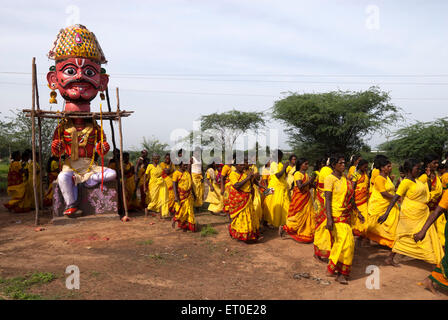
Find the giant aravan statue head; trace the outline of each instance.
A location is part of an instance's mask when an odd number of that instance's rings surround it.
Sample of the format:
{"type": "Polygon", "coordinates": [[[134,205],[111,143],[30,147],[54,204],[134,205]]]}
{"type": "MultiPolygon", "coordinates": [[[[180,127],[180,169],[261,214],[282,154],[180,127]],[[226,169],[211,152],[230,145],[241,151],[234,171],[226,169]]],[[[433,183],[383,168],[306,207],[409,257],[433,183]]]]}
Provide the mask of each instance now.
{"type": "Polygon", "coordinates": [[[74,25],[61,30],[56,39],[53,46],[48,55],[49,58],[55,60],[55,66],[51,67],[47,75],[47,79],[50,89],[59,91],[61,95],[66,101],[65,111],[81,111],[90,112],[90,101],[94,99],[99,91],[104,91],[108,83],[108,76],[100,65],[107,62],[100,46],[94,34],[82,25],[74,25]]]}

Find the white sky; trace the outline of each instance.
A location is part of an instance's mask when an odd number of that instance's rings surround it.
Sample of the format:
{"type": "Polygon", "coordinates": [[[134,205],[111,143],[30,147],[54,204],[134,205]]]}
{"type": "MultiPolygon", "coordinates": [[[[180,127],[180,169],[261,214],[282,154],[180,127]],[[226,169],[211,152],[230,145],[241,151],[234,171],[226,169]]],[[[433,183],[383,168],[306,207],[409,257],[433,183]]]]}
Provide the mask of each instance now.
{"type": "MultiPolygon", "coordinates": [[[[2,0],[0,14],[1,57],[0,62],[0,112],[4,113],[13,108],[29,108],[31,103],[31,59],[36,56],[41,108],[48,109],[49,90],[46,86],[45,74],[52,63],[46,56],[60,28],[79,22],[95,33],[109,62],[105,67],[110,77],[110,91],[115,108],[115,87],[120,87],[121,109],[136,111],[131,117],[124,120],[125,148],[138,148],[143,136],[154,136],[169,144],[170,132],[177,128],[192,129],[193,123],[200,115],[236,109],[247,111],[262,111],[270,108],[283,92],[325,92],[333,90],[362,90],[376,84],[391,94],[393,102],[407,113],[407,123],[416,120],[429,121],[446,116],[448,76],[448,18],[448,1],[285,1],[248,0],[240,1],[136,1],[8,1],[2,0]],[[22,72],[28,74],[11,74],[7,72],[22,72]]],[[[270,121],[270,127],[280,129],[280,147],[288,149],[284,128],[281,124],[270,121]]],[[[368,140],[372,148],[384,141],[385,137],[375,136],[368,140]]],[[[92,110],[99,111],[99,97],[92,104],[92,110]]],[[[62,109],[62,98],[58,97],[58,108],[62,109]]]]}

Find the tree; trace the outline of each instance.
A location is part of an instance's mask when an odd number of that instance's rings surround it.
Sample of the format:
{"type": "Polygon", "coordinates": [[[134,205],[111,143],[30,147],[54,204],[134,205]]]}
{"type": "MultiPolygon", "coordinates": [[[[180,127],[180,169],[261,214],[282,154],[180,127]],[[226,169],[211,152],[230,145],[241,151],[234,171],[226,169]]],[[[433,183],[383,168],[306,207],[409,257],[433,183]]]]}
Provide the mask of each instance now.
{"type": "MultiPolygon", "coordinates": [[[[158,154],[161,158],[163,161],[164,155],[168,152],[168,144],[163,143],[155,137],[154,136],[150,138],[143,137],[143,141],[141,143],[141,149],[146,149],[148,152],[149,159],[151,159],[154,154],[158,154]]],[[[130,160],[133,162],[140,156],[141,150],[132,150],[133,151],[129,151],[130,155],[130,160]]]]}
{"type": "Polygon", "coordinates": [[[388,132],[387,127],[401,118],[398,107],[390,103],[390,97],[388,93],[380,91],[378,87],[372,87],[365,91],[354,92],[346,91],[338,91],[316,94],[307,94],[291,93],[285,98],[275,102],[273,110],[273,118],[281,121],[286,124],[289,137],[289,143],[298,155],[315,159],[329,154],[340,153],[348,155],[357,152],[371,150],[364,139],[367,135],[376,132],[388,132]]]}
{"type": "MultiPolygon", "coordinates": [[[[0,157],[5,158],[9,156],[10,152],[17,150],[22,151],[26,149],[31,149],[32,138],[31,129],[31,118],[26,116],[21,110],[17,109],[15,110],[10,110],[13,116],[5,116],[5,120],[0,120],[0,157]]],[[[42,147],[42,155],[44,163],[49,158],[51,151],[51,145],[54,131],[57,125],[57,119],[41,119],[42,147]]],[[[38,146],[38,139],[37,118],[36,121],[36,146],[38,146]]]]}
{"type": "Polygon", "coordinates": [[[264,116],[262,112],[245,112],[236,110],[232,110],[222,113],[214,113],[201,116],[201,133],[207,132],[207,136],[211,137],[213,141],[211,141],[202,135],[201,144],[210,146],[212,144],[215,146],[219,146],[223,153],[223,159],[225,151],[233,150],[236,141],[243,133],[247,133],[251,131],[258,133],[258,131],[264,128],[265,124],[264,116]]]}
{"type": "Polygon", "coordinates": [[[388,156],[397,161],[401,161],[407,158],[413,158],[420,159],[428,154],[435,154],[442,158],[445,150],[447,150],[448,136],[448,118],[441,118],[431,122],[421,122],[417,121],[416,123],[400,129],[395,132],[392,136],[392,140],[385,142],[379,146],[382,151],[385,151],[388,156]]]}

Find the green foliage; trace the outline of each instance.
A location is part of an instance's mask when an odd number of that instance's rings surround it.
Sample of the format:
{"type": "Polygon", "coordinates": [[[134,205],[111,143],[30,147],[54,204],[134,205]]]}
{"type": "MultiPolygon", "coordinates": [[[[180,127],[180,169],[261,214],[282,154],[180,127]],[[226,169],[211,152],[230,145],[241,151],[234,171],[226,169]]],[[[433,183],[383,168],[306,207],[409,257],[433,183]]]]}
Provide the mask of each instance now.
{"type": "MultiPolygon", "coordinates": [[[[147,138],[143,137],[143,141],[141,144],[141,148],[147,150],[149,158],[151,159],[153,154],[158,154],[162,160],[164,156],[168,151],[168,149],[169,145],[161,142],[160,140],[155,137],[147,138]]],[[[140,156],[141,149],[140,151],[136,151],[140,156]]]]}
{"type": "MultiPolygon", "coordinates": [[[[31,118],[25,116],[25,113],[18,109],[14,110],[10,110],[11,116],[7,116],[0,113],[0,114],[4,120],[0,120],[0,159],[7,158],[9,157],[10,152],[17,150],[22,151],[26,149],[31,149],[32,135],[31,122],[31,118]]],[[[51,150],[51,144],[54,131],[57,125],[57,119],[41,119],[42,153],[44,164],[49,157],[51,150]]],[[[36,121],[36,147],[38,147],[38,135],[37,118],[36,121]]]]}
{"type": "Polygon", "coordinates": [[[448,136],[448,118],[441,118],[431,122],[416,122],[416,123],[400,129],[394,133],[391,140],[380,145],[380,149],[386,152],[387,155],[392,159],[401,161],[407,158],[415,158],[420,159],[428,154],[434,154],[443,157],[444,150],[447,150],[448,136]]]}
{"type": "Polygon", "coordinates": [[[0,162],[0,193],[6,192],[7,184],[7,177],[9,169],[9,164],[5,162],[5,163],[0,162]]]}
{"type": "Polygon", "coordinates": [[[376,132],[386,132],[388,126],[400,119],[399,108],[390,103],[390,97],[388,93],[380,91],[378,87],[372,87],[368,90],[356,92],[345,91],[338,91],[316,94],[306,94],[292,93],[286,98],[276,101],[273,110],[273,118],[286,123],[290,146],[296,151],[298,156],[305,156],[312,159],[319,158],[329,154],[340,153],[348,155],[359,151],[370,151],[364,139],[369,134],[376,132]]]}
{"type": "Polygon", "coordinates": [[[232,150],[237,139],[240,135],[249,131],[257,132],[263,129],[266,124],[264,118],[264,114],[261,112],[244,112],[236,110],[232,110],[222,113],[214,113],[201,116],[201,128],[202,132],[208,131],[207,132],[213,139],[213,141],[207,140],[207,138],[202,140],[200,144],[207,145],[213,145],[224,151],[227,150],[232,150]]]}
{"type": "Polygon", "coordinates": [[[208,236],[215,235],[218,233],[209,223],[208,225],[202,228],[200,233],[201,237],[204,237],[208,236]]]}
{"type": "Polygon", "coordinates": [[[6,279],[0,278],[0,291],[8,297],[13,299],[22,300],[38,300],[43,298],[39,295],[26,292],[32,287],[36,285],[40,285],[49,283],[58,277],[52,273],[46,273],[38,272],[22,277],[18,277],[6,279]]]}

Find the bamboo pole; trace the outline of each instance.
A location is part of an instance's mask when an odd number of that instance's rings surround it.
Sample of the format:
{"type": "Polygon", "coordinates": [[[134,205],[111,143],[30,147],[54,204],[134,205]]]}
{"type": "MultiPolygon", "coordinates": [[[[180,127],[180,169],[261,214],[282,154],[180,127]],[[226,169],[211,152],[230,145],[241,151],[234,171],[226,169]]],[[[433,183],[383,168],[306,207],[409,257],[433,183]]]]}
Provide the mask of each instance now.
{"type": "Polygon", "coordinates": [[[129,219],[128,214],[128,210],[126,201],[125,186],[124,172],[123,155],[123,143],[122,128],[120,112],[119,88],[117,86],[116,90],[117,102],[117,113],[119,126],[120,146],[120,161],[121,181],[122,191],[123,201],[125,212],[125,216],[124,221],[128,221],[129,219]]]}
{"type": "MultiPolygon", "coordinates": [[[[39,177],[40,187],[39,193],[40,191],[39,199],[40,209],[44,210],[43,209],[43,169],[42,152],[43,148],[42,143],[42,128],[41,119],[42,118],[38,117],[38,129],[39,151],[39,159],[40,173],[39,177]]],[[[40,110],[39,95],[37,79],[37,67],[35,63],[34,65],[34,71],[33,71],[36,75],[35,85],[36,99],[36,108],[39,112],[40,110]]]]}
{"type": "Polygon", "coordinates": [[[37,183],[36,170],[36,148],[35,125],[35,119],[34,115],[35,111],[35,104],[36,96],[35,98],[36,90],[35,92],[36,82],[36,74],[35,61],[35,57],[33,57],[32,62],[32,109],[31,113],[32,129],[32,151],[33,173],[33,189],[35,201],[35,225],[37,226],[39,223],[39,201],[37,193],[37,186],[36,181],[37,183]]]}

